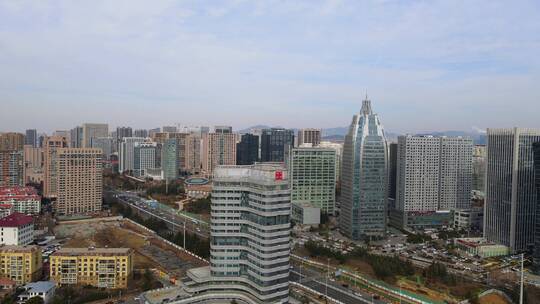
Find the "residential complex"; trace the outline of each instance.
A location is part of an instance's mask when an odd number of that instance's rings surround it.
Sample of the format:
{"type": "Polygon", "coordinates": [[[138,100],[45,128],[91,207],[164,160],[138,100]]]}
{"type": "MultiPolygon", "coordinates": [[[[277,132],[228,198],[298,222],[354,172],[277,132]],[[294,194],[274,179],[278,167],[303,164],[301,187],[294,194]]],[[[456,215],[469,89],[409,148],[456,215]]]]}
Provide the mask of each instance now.
{"type": "Polygon", "coordinates": [[[16,186],[24,184],[24,160],[23,153],[22,149],[20,150],[0,150],[0,186],[16,186]]]}
{"type": "Polygon", "coordinates": [[[424,228],[446,226],[451,225],[448,221],[451,209],[470,209],[472,178],[472,158],[473,144],[471,138],[453,137],[438,137],[427,135],[407,136],[398,137],[397,159],[396,203],[392,218],[396,225],[408,228],[424,228]]]}
{"type": "Polygon", "coordinates": [[[212,299],[214,294],[229,294],[232,299],[247,297],[253,303],[288,303],[289,291],[289,278],[291,218],[291,208],[289,184],[286,168],[279,164],[268,164],[247,166],[219,166],[215,168],[212,195],[211,248],[210,267],[198,268],[189,270],[186,290],[198,295],[192,299],[212,299]]]}
{"type": "Polygon", "coordinates": [[[134,176],[140,177],[144,177],[148,170],[155,169],[159,167],[156,162],[157,160],[156,156],[161,153],[158,149],[157,143],[153,142],[140,142],[134,144],[134,163],[133,172],[134,176]]]}
{"type": "Polygon", "coordinates": [[[343,150],[342,173],[341,189],[342,193],[340,220],[340,229],[348,237],[355,240],[368,237],[385,235],[386,229],[386,219],[388,172],[388,149],[383,127],[377,114],[373,113],[370,100],[364,100],[359,114],[355,114],[346,136],[343,150]]]}
{"type": "Polygon", "coordinates": [[[219,165],[236,165],[236,144],[238,140],[238,134],[233,133],[231,127],[215,127],[215,131],[212,133],[202,134],[202,153],[201,157],[202,169],[207,176],[211,176],[215,167],[219,165]]]}
{"type": "Polygon", "coordinates": [[[308,203],[315,207],[319,208],[321,213],[334,214],[335,208],[336,174],[336,151],[330,148],[308,147],[300,147],[291,149],[289,167],[291,186],[291,199],[292,203],[308,203]]]}
{"type": "Polygon", "coordinates": [[[57,198],[57,176],[58,172],[57,165],[57,153],[60,148],[67,148],[67,139],[64,137],[56,136],[46,137],[44,144],[44,196],[50,198],[57,198]]]}
{"type": "Polygon", "coordinates": [[[512,129],[487,129],[487,151],[486,196],[484,219],[484,237],[489,241],[510,247],[512,252],[519,252],[532,247],[534,243],[534,236],[537,199],[533,160],[533,143],[540,142],[540,129],[528,129],[514,128],[512,129]]]}
{"type": "Polygon", "coordinates": [[[0,277],[11,279],[17,283],[17,285],[21,285],[38,280],[42,274],[42,253],[40,247],[36,246],[26,246],[4,245],[0,247],[0,277]]]}
{"type": "Polygon", "coordinates": [[[42,184],[44,177],[44,168],[43,149],[41,148],[34,147],[31,145],[25,145],[23,150],[24,168],[23,167],[24,173],[24,184],[32,183],[37,184],[42,184]]]}
{"type": "Polygon", "coordinates": [[[55,252],[50,258],[50,279],[54,281],[58,285],[88,285],[96,287],[111,289],[126,288],[133,272],[133,249],[127,248],[92,248],[63,248],[55,252]]]}
{"type": "Polygon", "coordinates": [[[24,134],[12,132],[9,132],[5,133],[0,133],[0,151],[10,150],[11,151],[18,151],[23,150],[23,145],[24,147],[25,141],[24,134]]]}
{"type": "Polygon", "coordinates": [[[16,212],[29,215],[31,214],[36,215],[40,213],[41,209],[41,198],[38,194],[36,189],[28,186],[24,187],[20,186],[13,187],[0,187],[0,204],[8,204],[12,206],[13,212],[16,212]]]}
{"type": "Polygon", "coordinates": [[[31,244],[34,240],[34,227],[33,218],[29,216],[19,213],[13,213],[9,215],[0,219],[0,230],[1,234],[0,239],[0,245],[14,245],[23,246],[31,244]]]}
{"type": "Polygon", "coordinates": [[[57,200],[54,206],[57,213],[64,215],[77,214],[100,211],[102,203],[102,155],[101,150],[90,148],[61,148],[57,150],[56,162],[57,172],[57,200]]]}

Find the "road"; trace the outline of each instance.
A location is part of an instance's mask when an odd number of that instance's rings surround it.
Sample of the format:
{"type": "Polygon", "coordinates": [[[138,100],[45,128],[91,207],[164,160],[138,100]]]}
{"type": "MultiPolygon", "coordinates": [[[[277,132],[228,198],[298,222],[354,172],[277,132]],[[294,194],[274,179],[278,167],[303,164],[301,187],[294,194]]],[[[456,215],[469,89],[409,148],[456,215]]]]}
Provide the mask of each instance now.
{"type": "Polygon", "coordinates": [[[300,269],[300,266],[294,266],[290,273],[290,281],[297,282],[306,287],[310,288],[323,294],[326,294],[331,298],[346,304],[368,303],[381,304],[389,303],[388,302],[373,299],[370,293],[358,291],[353,291],[348,288],[342,286],[338,283],[328,279],[328,288],[326,288],[326,280],[325,276],[326,274],[318,272],[314,270],[305,268],[300,269]],[[300,281],[300,273],[302,278],[300,281]]]}
{"type": "Polygon", "coordinates": [[[204,239],[208,239],[210,234],[210,228],[208,224],[197,219],[195,219],[185,216],[168,212],[161,209],[153,208],[146,202],[147,200],[138,196],[137,194],[129,192],[114,190],[107,191],[114,196],[120,203],[125,204],[148,216],[158,219],[163,221],[173,228],[174,231],[179,232],[184,230],[184,224],[187,232],[194,234],[204,239]]]}

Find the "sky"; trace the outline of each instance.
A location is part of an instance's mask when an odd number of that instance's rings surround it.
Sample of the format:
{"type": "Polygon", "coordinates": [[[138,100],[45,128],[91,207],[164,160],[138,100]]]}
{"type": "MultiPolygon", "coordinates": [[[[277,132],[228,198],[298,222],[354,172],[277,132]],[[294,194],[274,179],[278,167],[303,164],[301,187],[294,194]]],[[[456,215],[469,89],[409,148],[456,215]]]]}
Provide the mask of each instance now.
{"type": "Polygon", "coordinates": [[[84,122],[106,122],[112,127],[127,125],[136,128],[150,128],[178,123],[184,125],[230,125],[237,129],[259,124],[289,127],[340,127],[349,125],[353,114],[359,111],[366,92],[386,129],[393,132],[411,132],[479,129],[514,126],[540,128],[540,1],[482,1],[334,0],[188,1],[94,0],[90,1],[0,0],[0,131],[22,131],[30,127],[47,132],[71,128],[84,122]]]}

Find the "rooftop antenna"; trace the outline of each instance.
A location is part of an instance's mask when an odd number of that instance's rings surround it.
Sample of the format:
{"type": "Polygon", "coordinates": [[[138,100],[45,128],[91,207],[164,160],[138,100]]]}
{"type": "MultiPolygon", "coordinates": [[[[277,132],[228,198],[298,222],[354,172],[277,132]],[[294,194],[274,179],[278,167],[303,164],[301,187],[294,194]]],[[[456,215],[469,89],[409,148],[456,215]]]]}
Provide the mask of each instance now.
{"type": "Polygon", "coordinates": [[[371,103],[369,99],[368,98],[367,89],[366,92],[366,96],[365,101],[364,99],[362,103],[361,114],[366,115],[370,115],[374,112],[372,112],[371,103]]]}

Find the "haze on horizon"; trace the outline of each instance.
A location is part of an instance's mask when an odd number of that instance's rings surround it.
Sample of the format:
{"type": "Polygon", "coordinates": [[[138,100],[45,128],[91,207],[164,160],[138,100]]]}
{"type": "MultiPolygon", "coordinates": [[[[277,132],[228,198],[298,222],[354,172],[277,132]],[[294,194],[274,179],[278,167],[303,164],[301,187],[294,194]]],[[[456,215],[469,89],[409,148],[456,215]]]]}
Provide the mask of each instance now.
{"type": "Polygon", "coordinates": [[[386,129],[395,132],[415,132],[517,126],[540,128],[540,1],[346,1],[174,1],[106,0],[84,1],[0,1],[0,131],[22,131],[30,127],[49,132],[59,129],[68,129],[83,122],[107,122],[112,127],[127,125],[136,128],[149,128],[178,123],[186,125],[231,125],[236,129],[257,125],[329,128],[347,126],[367,92],[386,129]]]}

